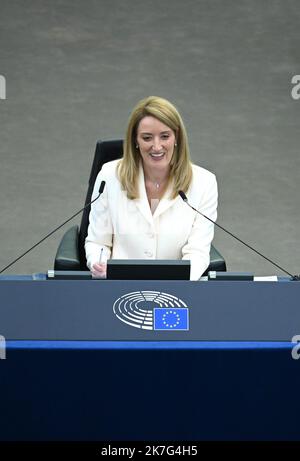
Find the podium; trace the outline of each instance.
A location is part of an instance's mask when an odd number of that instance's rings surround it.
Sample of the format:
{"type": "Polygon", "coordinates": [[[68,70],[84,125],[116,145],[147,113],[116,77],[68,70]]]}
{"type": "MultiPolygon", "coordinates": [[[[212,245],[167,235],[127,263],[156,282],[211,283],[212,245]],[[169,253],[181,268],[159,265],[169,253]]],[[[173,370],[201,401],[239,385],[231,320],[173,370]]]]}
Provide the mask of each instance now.
{"type": "Polygon", "coordinates": [[[0,277],[0,333],[6,341],[6,360],[0,360],[0,375],[1,407],[0,440],[224,440],[300,440],[298,418],[300,407],[297,390],[300,383],[300,362],[291,356],[295,344],[291,339],[300,333],[299,283],[282,280],[278,282],[254,282],[126,281],[91,280],[87,281],[33,280],[30,276],[0,277]],[[156,322],[157,309],[162,315],[160,324],[156,322]],[[184,314],[186,323],[177,318],[184,314]]]}

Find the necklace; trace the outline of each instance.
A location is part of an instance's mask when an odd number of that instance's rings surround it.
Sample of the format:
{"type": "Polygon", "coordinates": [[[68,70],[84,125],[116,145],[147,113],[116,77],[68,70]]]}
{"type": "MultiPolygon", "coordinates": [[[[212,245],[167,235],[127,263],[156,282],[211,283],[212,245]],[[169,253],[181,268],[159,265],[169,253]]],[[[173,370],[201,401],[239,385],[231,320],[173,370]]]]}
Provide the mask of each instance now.
{"type": "Polygon", "coordinates": [[[153,186],[157,191],[162,188],[162,187],[165,183],[166,182],[164,178],[161,182],[160,182],[153,180],[148,179],[148,184],[150,183],[152,184],[152,188],[153,186]]]}
{"type": "Polygon", "coordinates": [[[156,181],[149,181],[154,187],[154,188],[158,190],[161,186],[161,183],[160,183],[156,181]]]}

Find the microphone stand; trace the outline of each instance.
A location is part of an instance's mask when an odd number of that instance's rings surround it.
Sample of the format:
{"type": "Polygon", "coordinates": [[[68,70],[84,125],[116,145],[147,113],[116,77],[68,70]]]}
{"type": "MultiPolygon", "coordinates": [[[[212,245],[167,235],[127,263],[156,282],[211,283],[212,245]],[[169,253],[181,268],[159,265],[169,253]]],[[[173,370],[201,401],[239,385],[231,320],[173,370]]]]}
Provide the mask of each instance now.
{"type": "Polygon", "coordinates": [[[13,261],[3,268],[0,272],[1,275],[3,272],[14,264],[22,258],[32,250],[44,241],[71,220],[75,217],[99,198],[103,192],[105,185],[105,181],[102,181],[100,185],[99,191],[99,195],[93,200],[90,202],[64,222],[49,233],[29,249],[13,261]]]}
{"type": "Polygon", "coordinates": [[[182,199],[189,207],[202,216],[227,233],[241,243],[249,248],[263,258],[281,270],[285,273],[290,276],[292,281],[300,281],[300,275],[294,275],[267,257],[235,235],[220,225],[215,222],[211,219],[195,208],[189,203],[187,198],[184,192],[179,190],[179,194],[182,199]]]}

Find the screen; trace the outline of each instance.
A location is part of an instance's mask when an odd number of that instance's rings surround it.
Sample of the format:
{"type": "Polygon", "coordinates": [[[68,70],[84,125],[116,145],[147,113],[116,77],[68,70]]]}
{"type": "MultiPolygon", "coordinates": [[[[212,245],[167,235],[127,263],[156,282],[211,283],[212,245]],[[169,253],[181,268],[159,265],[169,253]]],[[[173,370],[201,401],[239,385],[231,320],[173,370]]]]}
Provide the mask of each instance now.
{"type": "Polygon", "coordinates": [[[140,259],[134,260],[127,260],[111,259],[107,261],[107,279],[122,280],[190,280],[190,260],[144,260],[140,259]]]}

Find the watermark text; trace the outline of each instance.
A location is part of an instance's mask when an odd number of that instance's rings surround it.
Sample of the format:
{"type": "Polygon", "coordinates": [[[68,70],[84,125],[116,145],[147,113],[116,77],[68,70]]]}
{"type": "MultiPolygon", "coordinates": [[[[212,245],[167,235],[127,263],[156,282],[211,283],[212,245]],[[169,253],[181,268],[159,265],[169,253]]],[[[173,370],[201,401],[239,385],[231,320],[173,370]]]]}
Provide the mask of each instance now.
{"type": "Polygon", "coordinates": [[[294,75],[292,78],[291,83],[294,85],[291,91],[291,95],[294,100],[299,100],[300,98],[300,75],[294,75]]]}
{"type": "Polygon", "coordinates": [[[0,99],[1,99],[5,100],[6,98],[6,80],[4,76],[2,75],[0,75],[0,99]]]}
{"type": "Polygon", "coordinates": [[[296,343],[296,344],[293,348],[291,353],[292,357],[294,360],[298,360],[300,357],[300,335],[294,335],[291,341],[292,343],[296,343]]]}
{"type": "Polygon", "coordinates": [[[0,359],[6,359],[6,342],[4,336],[0,335],[0,359]]]}

